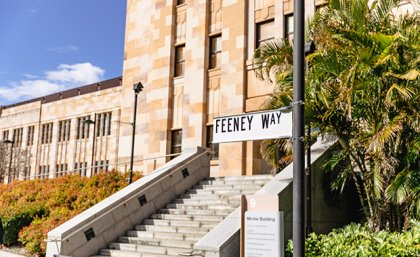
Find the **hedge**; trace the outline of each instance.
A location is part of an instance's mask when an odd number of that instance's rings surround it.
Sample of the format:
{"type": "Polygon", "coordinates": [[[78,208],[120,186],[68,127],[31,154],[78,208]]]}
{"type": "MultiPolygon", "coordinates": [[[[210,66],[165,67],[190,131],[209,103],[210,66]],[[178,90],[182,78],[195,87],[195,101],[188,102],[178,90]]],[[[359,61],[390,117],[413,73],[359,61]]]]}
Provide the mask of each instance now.
{"type": "MultiPolygon", "coordinates": [[[[313,233],[306,239],[305,243],[306,257],[420,257],[420,221],[412,221],[410,227],[401,233],[384,231],[372,232],[368,230],[367,226],[359,224],[351,224],[343,228],[334,230],[330,233],[326,235],[318,235],[313,233]]],[[[286,257],[292,257],[292,241],[289,242],[286,252],[286,257]]]]}
{"type": "Polygon", "coordinates": [[[34,204],[29,205],[14,206],[10,208],[5,208],[0,211],[0,215],[3,227],[4,233],[4,239],[3,243],[7,245],[12,245],[18,243],[18,234],[21,229],[31,224],[32,221],[37,217],[43,217],[44,215],[48,215],[48,210],[44,205],[34,204]]]}
{"type": "MultiPolygon", "coordinates": [[[[46,248],[45,240],[49,231],[90,207],[128,185],[126,181],[129,173],[121,173],[114,171],[100,173],[89,178],[76,175],[65,176],[58,178],[45,180],[15,181],[7,185],[0,185],[0,215],[6,235],[5,245],[12,245],[19,242],[24,245],[27,252],[39,256],[44,256],[46,248]]],[[[139,173],[134,173],[134,180],[141,177],[139,173]]]]}

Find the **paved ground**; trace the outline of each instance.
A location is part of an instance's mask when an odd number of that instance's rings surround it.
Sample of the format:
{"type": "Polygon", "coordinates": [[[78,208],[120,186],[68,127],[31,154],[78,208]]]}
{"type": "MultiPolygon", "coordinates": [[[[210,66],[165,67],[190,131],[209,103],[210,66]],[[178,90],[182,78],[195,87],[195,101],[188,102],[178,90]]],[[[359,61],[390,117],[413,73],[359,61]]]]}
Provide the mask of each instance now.
{"type": "Polygon", "coordinates": [[[0,249],[0,257],[24,257],[23,255],[19,255],[12,253],[4,251],[1,251],[0,249]]]}

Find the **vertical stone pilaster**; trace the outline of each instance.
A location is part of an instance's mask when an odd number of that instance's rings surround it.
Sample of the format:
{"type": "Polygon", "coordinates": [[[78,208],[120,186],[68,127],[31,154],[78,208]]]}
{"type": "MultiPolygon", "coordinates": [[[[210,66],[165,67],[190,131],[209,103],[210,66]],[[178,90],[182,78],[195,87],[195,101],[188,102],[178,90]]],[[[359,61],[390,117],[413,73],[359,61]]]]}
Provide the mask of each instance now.
{"type": "MultiPolygon", "coordinates": [[[[247,1],[235,0],[223,1],[223,19],[222,42],[221,86],[221,102],[220,115],[238,114],[244,112],[245,108],[244,104],[246,95],[245,67],[247,38],[246,34],[247,14],[247,1]]],[[[244,141],[237,143],[225,143],[220,145],[219,164],[219,175],[240,175],[245,174],[245,163],[246,149],[244,141]]]]}
{"type": "Polygon", "coordinates": [[[184,106],[183,111],[183,149],[193,147],[205,145],[205,133],[206,113],[207,77],[208,49],[207,37],[208,31],[207,21],[208,15],[208,4],[206,0],[192,0],[187,2],[187,22],[185,52],[185,61],[186,65],[183,101],[184,106]]]}
{"type": "MultiPolygon", "coordinates": [[[[136,144],[134,158],[139,160],[146,157],[166,155],[168,147],[168,133],[171,123],[171,92],[173,51],[174,33],[174,1],[157,0],[129,0],[127,4],[127,15],[123,78],[123,91],[121,99],[121,122],[132,122],[133,116],[133,104],[134,100],[133,83],[141,82],[144,86],[144,90],[139,94],[137,110],[136,144]]],[[[130,157],[132,131],[130,126],[121,126],[119,144],[119,161],[128,161],[130,157]]],[[[135,163],[135,170],[142,170],[147,172],[147,163],[135,163]]],[[[165,159],[159,159],[157,163],[162,163],[165,159]]]]}

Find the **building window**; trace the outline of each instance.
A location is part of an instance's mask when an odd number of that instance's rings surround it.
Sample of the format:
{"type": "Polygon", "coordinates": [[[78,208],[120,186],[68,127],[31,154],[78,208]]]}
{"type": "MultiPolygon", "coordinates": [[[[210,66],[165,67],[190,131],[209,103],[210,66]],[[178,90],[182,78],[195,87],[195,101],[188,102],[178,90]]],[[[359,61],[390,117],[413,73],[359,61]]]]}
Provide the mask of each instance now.
{"type": "Polygon", "coordinates": [[[64,121],[59,121],[58,141],[59,142],[69,141],[70,137],[70,132],[71,120],[62,120],[64,121]]]}
{"type": "Polygon", "coordinates": [[[8,130],[4,130],[6,131],[3,131],[2,135],[2,139],[4,140],[8,140],[9,135],[9,131],[8,130]]]}
{"type": "Polygon", "coordinates": [[[31,168],[31,166],[27,166],[25,167],[24,167],[22,175],[23,176],[23,180],[29,180],[30,176],[31,168]]]}
{"type": "Polygon", "coordinates": [[[96,127],[96,135],[97,137],[109,135],[111,134],[111,127],[112,113],[110,112],[105,113],[97,114],[95,123],[96,127]]]}
{"type": "Polygon", "coordinates": [[[62,176],[66,174],[68,169],[68,165],[66,164],[57,164],[56,167],[56,177],[58,177],[62,176]]]}
{"type": "Polygon", "coordinates": [[[256,48],[258,48],[264,43],[274,39],[275,32],[274,25],[274,20],[268,20],[270,21],[266,21],[259,23],[256,24],[256,48]]]}
{"type": "Polygon", "coordinates": [[[39,174],[41,179],[47,179],[49,176],[49,167],[50,169],[49,165],[41,165],[43,166],[39,166],[39,174]]]}
{"type": "Polygon", "coordinates": [[[84,139],[89,137],[89,128],[90,128],[89,124],[85,123],[86,120],[90,120],[90,116],[83,116],[85,117],[81,117],[77,118],[77,126],[76,135],[76,139],[84,139]]]}
{"type": "Polygon", "coordinates": [[[212,69],[220,67],[221,61],[221,39],[222,39],[221,35],[218,35],[210,37],[210,50],[209,55],[210,53],[209,60],[209,69],[212,69]]]}
{"type": "Polygon", "coordinates": [[[20,147],[22,143],[23,132],[23,128],[17,128],[19,129],[14,129],[13,132],[13,147],[20,147]]]}
{"type": "Polygon", "coordinates": [[[213,125],[209,125],[208,127],[207,125],[206,143],[206,147],[210,149],[211,152],[212,150],[211,159],[214,160],[218,160],[219,158],[219,144],[217,143],[213,143],[213,125]]]}
{"type": "Polygon", "coordinates": [[[33,145],[34,140],[34,136],[35,126],[30,126],[28,127],[27,142],[27,146],[29,146],[33,145]]]}
{"type": "Polygon", "coordinates": [[[46,124],[42,124],[41,137],[41,144],[48,144],[52,142],[52,135],[53,127],[53,123],[48,123],[46,124]]]}
{"type": "Polygon", "coordinates": [[[181,5],[186,3],[186,0],[177,0],[177,5],[181,5]]]}
{"type": "MultiPolygon", "coordinates": [[[[176,154],[181,153],[182,149],[182,130],[173,130],[171,133],[171,154],[176,154]]],[[[171,159],[176,157],[177,156],[172,156],[171,159]]]]}
{"type": "Polygon", "coordinates": [[[294,26],[294,17],[292,13],[291,15],[289,15],[285,16],[285,33],[284,38],[289,40],[289,41],[291,44],[293,40],[294,26]]]}
{"type": "Polygon", "coordinates": [[[109,160],[102,160],[100,161],[96,161],[95,164],[94,170],[94,174],[98,174],[99,171],[106,171],[107,173],[109,166],[109,160]]]}
{"type": "Polygon", "coordinates": [[[184,76],[185,68],[185,62],[184,51],[185,45],[180,45],[175,47],[175,71],[174,75],[175,77],[184,76]]]}
{"type": "Polygon", "coordinates": [[[79,163],[75,163],[74,166],[74,170],[76,173],[77,171],[80,176],[86,176],[87,164],[87,162],[81,162],[79,163]]]}

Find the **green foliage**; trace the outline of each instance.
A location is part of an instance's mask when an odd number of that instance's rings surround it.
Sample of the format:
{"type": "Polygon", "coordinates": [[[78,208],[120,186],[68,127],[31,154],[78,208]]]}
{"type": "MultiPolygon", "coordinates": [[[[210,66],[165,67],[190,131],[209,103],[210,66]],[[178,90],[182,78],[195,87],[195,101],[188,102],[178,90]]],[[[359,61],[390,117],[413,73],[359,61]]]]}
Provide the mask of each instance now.
{"type": "MultiPolygon", "coordinates": [[[[323,135],[333,133],[337,138],[341,148],[329,165],[331,172],[337,173],[337,180],[332,184],[333,189],[342,190],[347,182],[354,183],[362,206],[370,228],[376,230],[386,229],[401,230],[411,218],[419,219],[420,209],[420,153],[419,149],[420,141],[420,73],[419,69],[420,51],[420,19],[418,10],[411,15],[397,17],[392,13],[401,1],[395,0],[331,0],[323,11],[317,13],[310,27],[308,37],[315,42],[316,51],[306,57],[307,69],[305,80],[305,120],[314,127],[318,127],[323,135]]],[[[267,107],[272,109],[289,105],[292,95],[291,86],[292,76],[291,69],[290,46],[284,43],[272,44],[259,48],[255,53],[256,75],[261,79],[276,83],[278,87],[269,100],[267,107]]],[[[274,149],[280,145],[273,141],[263,144],[263,156],[272,160],[274,149]]]]}
{"type": "MultiPolygon", "coordinates": [[[[40,256],[45,255],[46,245],[45,240],[49,231],[109,196],[123,188],[127,185],[126,179],[129,175],[113,171],[112,172],[100,173],[89,178],[76,175],[65,176],[54,179],[44,180],[15,181],[8,185],[0,185],[0,217],[3,222],[3,226],[6,232],[6,243],[10,245],[19,242],[23,244],[28,252],[40,256]]],[[[135,173],[133,178],[137,179],[140,177],[140,173],[135,173]]]]}
{"type": "MultiPolygon", "coordinates": [[[[401,232],[388,232],[386,231],[372,232],[365,226],[358,224],[351,224],[343,228],[334,230],[330,233],[326,235],[317,235],[313,233],[305,240],[305,256],[310,257],[415,257],[420,256],[420,223],[417,221],[412,221],[409,229],[401,232]]],[[[289,241],[286,251],[286,257],[292,257],[292,241],[289,241]]]]}
{"type": "Polygon", "coordinates": [[[31,224],[32,220],[37,217],[41,217],[48,214],[47,208],[45,206],[38,204],[32,204],[30,205],[18,205],[8,208],[1,209],[0,214],[1,219],[3,227],[5,234],[4,240],[4,244],[8,245],[17,244],[18,234],[21,229],[31,224]]]}

